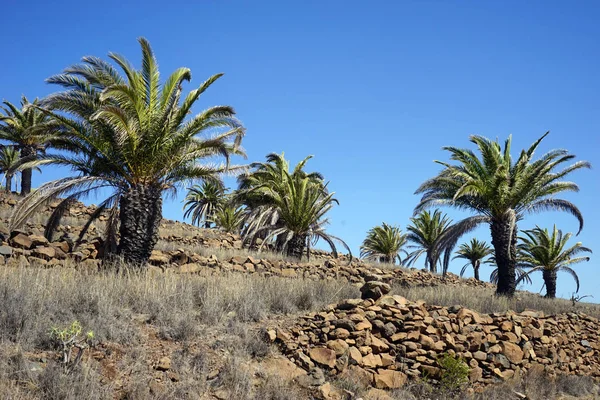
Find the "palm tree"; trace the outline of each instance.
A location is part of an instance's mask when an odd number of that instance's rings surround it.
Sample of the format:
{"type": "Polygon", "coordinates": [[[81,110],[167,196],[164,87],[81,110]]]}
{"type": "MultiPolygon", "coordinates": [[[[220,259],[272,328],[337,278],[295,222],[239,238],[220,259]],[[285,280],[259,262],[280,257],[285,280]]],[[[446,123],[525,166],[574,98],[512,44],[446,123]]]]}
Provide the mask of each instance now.
{"type": "MultiPolygon", "coordinates": [[[[266,224],[283,227],[283,221],[278,221],[279,213],[274,212],[271,194],[271,190],[283,193],[288,189],[287,182],[288,177],[297,178],[307,178],[311,183],[320,187],[324,196],[328,192],[322,175],[317,172],[308,173],[304,171],[305,164],[313,157],[308,156],[298,163],[290,174],[290,166],[289,161],[285,159],[284,154],[271,153],[266,156],[266,162],[259,162],[250,164],[251,170],[238,176],[238,189],[235,193],[234,201],[246,207],[246,225],[244,236],[253,242],[257,239],[265,239],[268,231],[262,231],[258,235],[251,231],[266,224]]],[[[283,251],[283,247],[286,240],[284,235],[279,235],[275,241],[275,250],[279,252],[283,251]]]]}
{"type": "MultiPolygon", "coordinates": [[[[255,208],[269,203],[270,199],[261,189],[270,186],[285,186],[284,181],[287,175],[290,171],[289,161],[285,159],[284,154],[271,153],[266,156],[266,162],[258,162],[250,164],[250,171],[243,173],[238,176],[238,189],[236,192],[236,199],[240,201],[249,208],[255,208]]],[[[297,164],[289,175],[293,177],[308,177],[312,182],[320,185],[325,189],[324,179],[321,173],[315,172],[308,173],[304,171],[305,164],[314,156],[308,156],[297,164]]]]}
{"type": "Polygon", "coordinates": [[[461,270],[460,275],[462,277],[466,271],[467,267],[471,265],[474,271],[474,276],[476,280],[480,280],[479,273],[479,269],[483,259],[493,254],[493,249],[486,243],[473,238],[469,243],[462,244],[456,254],[457,254],[453,259],[461,258],[469,261],[469,263],[465,264],[461,270]]]}
{"type": "Polygon", "coordinates": [[[239,146],[244,131],[231,106],[214,106],[190,117],[191,109],[199,98],[222,74],[213,75],[181,100],[183,83],[191,79],[190,69],[179,68],[161,84],[156,60],[149,43],[141,37],[142,69],[137,71],[123,56],[111,53],[109,57],[121,68],[124,77],[111,64],[95,57],[84,57],[83,63],[67,68],[62,74],[49,78],[48,82],[62,86],[66,90],[50,95],[37,107],[62,125],[61,147],[69,151],[66,155],[44,155],[33,165],[52,164],[70,166],[74,172],[72,176],[47,183],[25,198],[14,211],[10,225],[13,230],[22,224],[40,206],[51,199],[62,195],[65,203],[101,188],[112,188],[112,193],[99,206],[92,219],[97,218],[104,209],[112,209],[107,231],[109,243],[113,243],[118,229],[120,238],[116,252],[127,262],[138,265],[145,264],[158,238],[158,229],[162,214],[162,196],[165,191],[173,193],[184,184],[196,180],[216,180],[217,175],[239,169],[228,165],[231,154],[243,154],[239,146]],[[212,159],[216,156],[224,156],[228,163],[220,165],[200,164],[201,160],[212,159]]]}
{"type": "MultiPolygon", "coordinates": [[[[31,104],[24,95],[21,100],[21,110],[15,105],[7,101],[3,101],[4,107],[1,107],[0,120],[0,139],[13,143],[23,159],[28,160],[35,160],[39,154],[44,152],[46,148],[53,139],[53,134],[56,129],[56,123],[45,113],[34,107],[40,103],[37,98],[31,104]]],[[[21,171],[21,195],[26,195],[31,192],[32,174],[32,168],[26,168],[21,171]]]]}
{"type": "Polygon", "coordinates": [[[565,211],[575,216],[579,222],[579,230],[583,229],[583,218],[578,208],[570,202],[556,197],[560,192],[580,190],[575,183],[561,180],[575,170],[591,167],[588,162],[580,161],[568,166],[562,170],[556,171],[557,167],[576,157],[565,150],[552,150],[533,162],[534,152],[547,133],[522,152],[514,163],[511,156],[511,137],[507,138],[503,150],[499,143],[480,136],[471,136],[470,141],[477,145],[481,155],[481,159],[472,150],[453,147],[443,147],[452,154],[451,159],[457,161],[456,165],[438,161],[444,168],[439,174],[423,183],[415,192],[424,195],[414,211],[417,213],[427,208],[445,205],[475,212],[475,216],[469,217],[455,224],[441,245],[445,248],[452,248],[461,236],[482,224],[489,224],[498,267],[498,277],[497,294],[513,296],[516,286],[515,270],[516,258],[517,224],[526,214],[549,210],[565,211]]]}
{"type": "Polygon", "coordinates": [[[435,210],[432,215],[428,210],[423,210],[418,216],[410,219],[412,224],[407,227],[408,232],[407,240],[416,244],[408,246],[409,249],[416,249],[410,253],[405,261],[408,266],[414,264],[421,255],[426,254],[425,265],[433,273],[437,273],[437,266],[442,250],[438,244],[440,240],[447,231],[450,226],[452,221],[444,214],[439,210],[435,210]]]}
{"type": "Polygon", "coordinates": [[[403,249],[407,241],[407,235],[402,233],[400,228],[395,226],[389,225],[384,222],[382,225],[374,227],[368,231],[367,235],[360,248],[360,255],[363,259],[394,264],[397,259],[399,264],[402,262],[400,254],[402,252],[407,253],[403,249]]]}
{"type": "Polygon", "coordinates": [[[231,201],[229,201],[219,207],[211,218],[217,227],[228,233],[240,234],[245,217],[245,208],[238,205],[231,201]]]}
{"type": "Polygon", "coordinates": [[[526,235],[520,238],[522,242],[519,247],[523,252],[523,262],[526,267],[531,268],[528,272],[517,281],[517,283],[534,272],[542,271],[546,289],[546,297],[551,298],[556,298],[556,288],[557,272],[562,271],[569,273],[575,281],[577,286],[577,293],[579,290],[579,280],[577,274],[570,266],[579,263],[589,261],[590,257],[575,257],[579,254],[586,252],[592,253],[592,250],[584,246],[579,242],[572,246],[566,249],[566,245],[572,235],[571,233],[564,234],[554,225],[552,233],[545,229],[538,227],[531,230],[522,231],[526,235]]]}
{"type": "Polygon", "coordinates": [[[258,207],[251,211],[246,221],[247,225],[244,231],[245,240],[252,239],[262,233],[266,233],[265,239],[259,250],[274,237],[281,241],[281,248],[288,256],[300,259],[305,250],[308,258],[310,254],[310,246],[321,238],[328,243],[332,250],[334,257],[338,255],[334,241],[340,242],[350,254],[350,249],[341,239],[329,234],[324,230],[329,220],[324,216],[338,201],[333,198],[334,193],[325,193],[322,185],[314,182],[311,178],[302,174],[291,174],[283,169],[281,182],[274,185],[265,184],[256,188],[264,198],[264,205],[258,207]]]}
{"type": "Polygon", "coordinates": [[[8,194],[12,192],[12,179],[15,173],[15,169],[19,166],[20,158],[19,151],[13,146],[3,146],[0,152],[0,173],[5,173],[5,179],[6,183],[5,190],[8,194]]]}
{"type": "Polygon", "coordinates": [[[204,222],[204,227],[208,229],[216,212],[225,200],[225,189],[221,181],[214,182],[207,181],[199,185],[195,185],[188,189],[188,193],[185,199],[186,202],[184,206],[184,218],[192,217],[191,224],[200,226],[201,222],[204,222]]]}

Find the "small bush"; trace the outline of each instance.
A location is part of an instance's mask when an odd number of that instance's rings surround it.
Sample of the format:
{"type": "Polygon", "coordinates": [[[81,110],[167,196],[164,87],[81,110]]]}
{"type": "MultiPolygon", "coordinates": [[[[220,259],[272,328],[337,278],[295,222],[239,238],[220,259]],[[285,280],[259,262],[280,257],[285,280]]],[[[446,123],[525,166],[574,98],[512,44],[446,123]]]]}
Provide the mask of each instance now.
{"type": "Polygon", "coordinates": [[[469,367],[462,359],[446,353],[437,361],[442,370],[441,373],[441,381],[442,388],[451,392],[458,391],[463,386],[468,383],[469,367]]]}

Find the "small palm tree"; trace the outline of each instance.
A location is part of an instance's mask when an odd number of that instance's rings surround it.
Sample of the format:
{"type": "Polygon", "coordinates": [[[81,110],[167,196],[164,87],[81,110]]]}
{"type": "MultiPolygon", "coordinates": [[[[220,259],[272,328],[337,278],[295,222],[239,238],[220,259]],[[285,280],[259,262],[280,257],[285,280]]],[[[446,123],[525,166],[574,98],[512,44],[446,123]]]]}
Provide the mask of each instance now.
{"type": "Polygon", "coordinates": [[[439,174],[423,183],[415,192],[424,195],[415,209],[415,214],[427,208],[445,205],[471,211],[477,214],[454,224],[441,245],[445,249],[452,249],[462,235],[471,231],[482,224],[489,224],[498,268],[498,283],[496,293],[502,295],[513,296],[516,286],[515,272],[516,262],[517,223],[530,213],[549,210],[569,212],[579,220],[579,229],[583,229],[583,217],[578,208],[570,202],[556,197],[560,192],[580,190],[575,183],[562,180],[574,170],[591,167],[589,163],[580,161],[556,172],[557,168],[576,157],[565,150],[552,150],[537,160],[533,160],[534,153],[547,133],[523,151],[515,162],[511,156],[511,137],[506,140],[503,150],[499,143],[481,136],[471,136],[470,140],[478,147],[481,157],[477,156],[472,150],[453,147],[443,147],[452,154],[451,159],[458,162],[454,165],[445,162],[435,161],[445,167],[439,174]]]}
{"type": "Polygon", "coordinates": [[[465,243],[461,245],[456,253],[457,255],[452,259],[456,259],[458,258],[470,261],[462,267],[460,274],[461,278],[463,276],[469,266],[473,267],[475,280],[480,280],[479,271],[482,261],[493,253],[493,249],[486,243],[473,238],[469,243],[465,243]]]}
{"type": "MultiPolygon", "coordinates": [[[[271,153],[266,156],[266,162],[254,163],[250,165],[251,169],[238,177],[238,189],[233,200],[246,207],[246,226],[244,236],[250,239],[251,243],[258,239],[265,239],[267,234],[266,229],[255,235],[256,228],[267,225],[283,227],[283,221],[278,221],[279,214],[273,206],[272,192],[284,193],[289,188],[287,179],[306,178],[313,184],[321,188],[322,195],[327,195],[327,189],[322,175],[317,172],[304,172],[305,165],[313,156],[308,156],[298,163],[290,173],[290,162],[284,158],[284,154],[271,153]]],[[[286,239],[286,235],[280,235],[275,238],[275,251],[282,252],[286,239]]]]}
{"type": "MultiPolygon", "coordinates": [[[[71,176],[45,184],[20,202],[12,215],[10,224],[12,230],[23,224],[38,208],[51,199],[62,196],[68,202],[102,188],[109,188],[113,191],[90,218],[95,219],[106,209],[111,210],[106,232],[109,246],[113,250],[117,236],[119,240],[116,252],[126,262],[136,265],[145,265],[158,238],[158,230],[162,215],[162,196],[165,191],[172,193],[192,181],[213,180],[221,174],[239,169],[229,165],[229,156],[243,153],[239,146],[244,131],[231,106],[214,106],[192,117],[191,109],[200,97],[222,74],[212,76],[182,99],[183,84],[192,78],[188,68],[179,68],[161,84],[157,62],[149,43],[141,37],[142,68],[138,71],[122,56],[112,53],[108,56],[120,67],[123,75],[111,64],[95,57],[84,57],[82,63],[66,69],[63,74],[51,77],[47,81],[64,87],[64,91],[51,94],[36,107],[61,125],[60,147],[68,153],[41,156],[39,161],[32,165],[53,164],[71,167],[74,172],[71,176]],[[227,163],[216,165],[200,162],[222,156],[227,163]]],[[[55,214],[64,211],[64,207],[56,207],[55,214]]],[[[60,219],[53,214],[50,219],[55,222],[60,219]]]]}
{"type": "Polygon", "coordinates": [[[12,146],[3,146],[0,152],[0,173],[5,173],[5,180],[6,184],[5,189],[7,193],[12,193],[12,179],[15,173],[15,169],[19,166],[20,158],[19,151],[12,146]]]}
{"type": "Polygon", "coordinates": [[[265,199],[265,204],[254,209],[246,220],[247,226],[244,232],[244,239],[248,241],[265,232],[265,239],[259,250],[274,237],[280,241],[281,248],[288,256],[300,259],[305,250],[309,258],[311,244],[314,245],[320,239],[324,240],[331,247],[334,257],[337,257],[336,241],[342,244],[351,255],[350,249],[343,240],[327,233],[325,230],[328,220],[325,216],[338,201],[333,197],[334,193],[325,193],[322,185],[316,183],[308,177],[301,174],[293,175],[283,169],[283,178],[279,184],[270,186],[266,185],[260,187],[261,192],[265,199]]]}
{"type": "Polygon", "coordinates": [[[590,257],[575,257],[584,252],[592,253],[592,250],[583,246],[581,242],[577,242],[572,246],[567,248],[567,243],[573,234],[570,233],[564,234],[554,225],[552,233],[545,229],[537,227],[535,229],[523,231],[526,236],[520,237],[522,242],[519,246],[523,253],[523,263],[526,267],[531,268],[521,279],[535,272],[542,272],[546,288],[546,297],[551,298],[556,298],[556,288],[557,272],[561,271],[569,273],[575,281],[577,286],[576,292],[579,292],[579,280],[576,273],[570,266],[579,263],[589,261],[590,257]]]}
{"type": "Polygon", "coordinates": [[[442,249],[439,245],[439,241],[447,231],[450,226],[452,221],[444,214],[439,210],[435,210],[432,214],[428,210],[424,210],[417,216],[411,219],[411,224],[407,227],[408,233],[407,240],[415,244],[407,247],[410,249],[414,249],[408,256],[405,261],[408,266],[413,265],[421,255],[425,254],[425,265],[431,272],[436,273],[441,254],[442,249]]]}
{"type": "Polygon", "coordinates": [[[184,212],[184,218],[192,217],[191,224],[199,226],[203,222],[205,228],[209,228],[215,214],[225,201],[225,189],[221,181],[206,181],[199,185],[195,185],[188,189],[188,193],[185,199],[184,212]]]}
{"type": "Polygon", "coordinates": [[[400,228],[395,226],[389,225],[384,222],[382,225],[375,227],[368,231],[367,235],[360,248],[360,257],[368,260],[394,264],[398,259],[398,264],[402,262],[400,254],[402,252],[407,253],[403,249],[407,241],[407,235],[402,233],[400,228]]]}
{"type": "MultiPolygon", "coordinates": [[[[0,139],[7,141],[12,143],[18,151],[23,159],[30,160],[36,159],[39,154],[43,153],[54,137],[57,125],[47,114],[32,106],[36,106],[40,103],[37,98],[31,104],[24,95],[21,100],[21,108],[7,101],[3,102],[4,106],[0,108],[4,112],[0,114],[0,139]]],[[[21,195],[26,195],[31,192],[32,174],[32,168],[26,168],[21,171],[21,195]]]]}
{"type": "Polygon", "coordinates": [[[246,215],[244,207],[236,205],[233,201],[229,201],[219,207],[212,217],[212,220],[218,228],[228,233],[240,234],[246,215]]]}

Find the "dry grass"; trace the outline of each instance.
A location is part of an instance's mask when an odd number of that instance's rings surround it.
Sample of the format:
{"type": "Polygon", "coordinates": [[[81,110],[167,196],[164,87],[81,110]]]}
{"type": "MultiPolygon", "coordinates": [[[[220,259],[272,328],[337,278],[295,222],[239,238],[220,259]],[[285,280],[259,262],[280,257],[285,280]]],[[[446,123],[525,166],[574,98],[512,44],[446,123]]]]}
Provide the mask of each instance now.
{"type": "MultiPolygon", "coordinates": [[[[20,349],[16,355],[0,351],[0,391],[4,398],[24,399],[31,398],[56,399],[102,399],[111,397],[110,388],[100,384],[98,374],[88,365],[67,375],[61,368],[50,363],[42,372],[32,372],[28,361],[18,354],[22,351],[52,350],[47,335],[50,327],[68,325],[74,320],[80,321],[85,329],[92,329],[100,342],[113,341],[135,349],[142,339],[138,320],[145,320],[155,328],[162,339],[171,339],[181,343],[201,343],[206,341],[206,332],[217,333],[211,345],[217,353],[228,354],[219,382],[206,383],[205,364],[200,353],[182,351],[173,357],[173,363],[180,376],[179,383],[167,383],[166,392],[156,393],[149,391],[146,374],[139,372],[125,390],[129,399],[193,399],[208,389],[217,390],[216,384],[224,387],[241,399],[301,399],[303,396],[291,397],[292,389],[287,390],[288,397],[277,394],[280,387],[287,385],[276,380],[267,381],[255,390],[248,390],[252,375],[246,375],[236,366],[271,355],[274,350],[257,327],[262,319],[321,309],[324,305],[358,295],[357,288],[342,282],[326,281],[320,282],[236,274],[210,277],[124,272],[87,273],[73,268],[57,268],[51,269],[6,267],[0,270],[0,343],[2,349],[20,349]]],[[[145,370],[147,353],[130,351],[124,365],[129,370],[145,370]]]]}
{"type": "Polygon", "coordinates": [[[600,319],[600,305],[589,303],[578,303],[574,305],[570,300],[560,299],[548,299],[538,295],[526,292],[517,292],[514,298],[499,297],[495,295],[494,290],[459,286],[411,287],[394,286],[392,292],[413,301],[422,300],[429,304],[445,306],[460,305],[484,313],[498,313],[510,310],[520,312],[527,309],[543,311],[547,315],[571,312],[582,312],[600,319]]]}
{"type": "Polygon", "coordinates": [[[0,302],[3,306],[0,310],[0,341],[18,343],[24,346],[45,346],[46,334],[50,326],[67,324],[78,319],[84,326],[94,330],[101,340],[110,340],[125,344],[136,340],[136,333],[131,327],[131,319],[134,314],[145,314],[153,324],[164,330],[165,336],[175,339],[188,339],[195,336],[192,325],[212,325],[232,320],[245,322],[262,320],[265,316],[313,310],[341,299],[359,295],[356,287],[344,283],[328,281],[319,282],[237,274],[207,277],[164,274],[153,276],[143,273],[107,273],[90,274],[75,269],[57,268],[49,270],[34,268],[2,268],[0,272],[0,302]]]}

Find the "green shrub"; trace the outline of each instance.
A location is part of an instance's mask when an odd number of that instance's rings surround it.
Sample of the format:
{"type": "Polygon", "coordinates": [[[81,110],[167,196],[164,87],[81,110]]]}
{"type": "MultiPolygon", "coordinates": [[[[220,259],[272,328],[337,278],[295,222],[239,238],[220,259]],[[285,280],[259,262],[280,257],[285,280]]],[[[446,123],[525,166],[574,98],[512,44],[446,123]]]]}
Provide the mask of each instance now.
{"type": "Polygon", "coordinates": [[[461,359],[447,353],[445,353],[438,361],[439,364],[442,370],[441,375],[441,384],[443,388],[449,391],[455,391],[459,389],[468,382],[469,368],[467,364],[461,359]]]}

